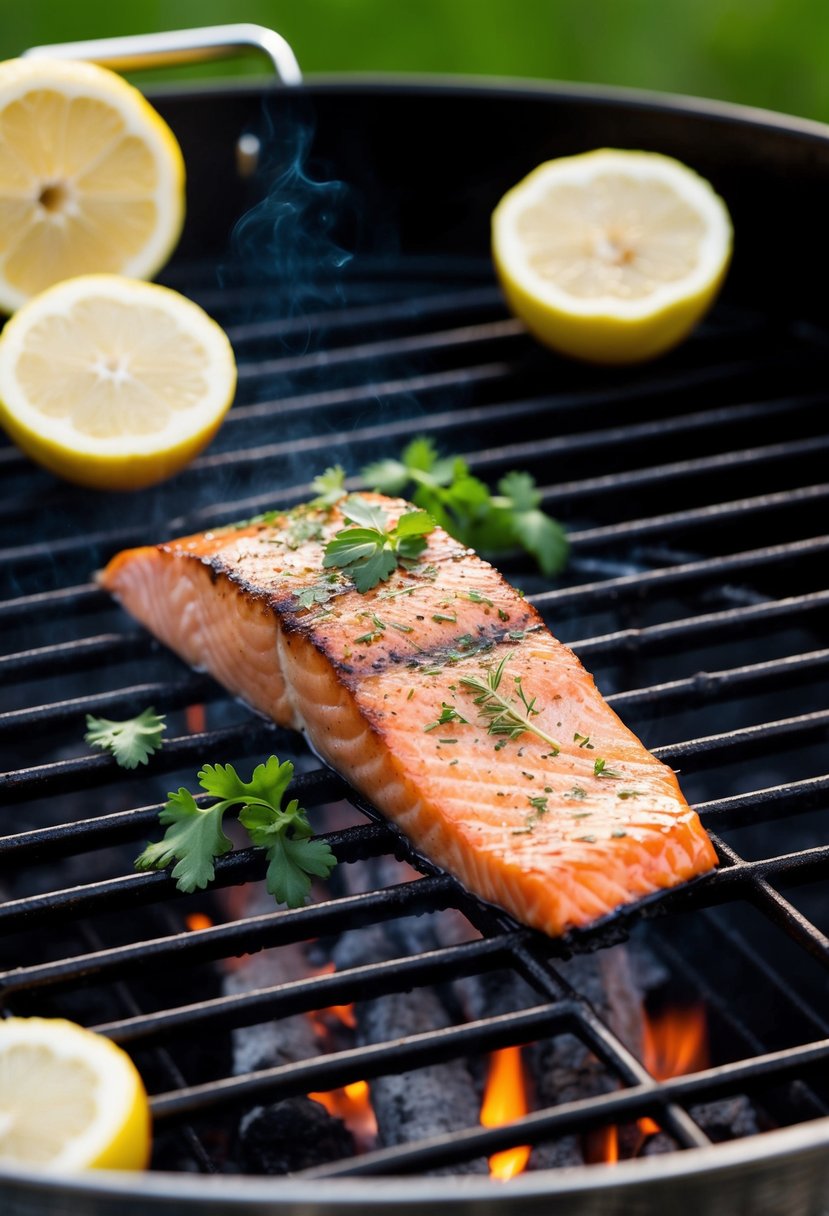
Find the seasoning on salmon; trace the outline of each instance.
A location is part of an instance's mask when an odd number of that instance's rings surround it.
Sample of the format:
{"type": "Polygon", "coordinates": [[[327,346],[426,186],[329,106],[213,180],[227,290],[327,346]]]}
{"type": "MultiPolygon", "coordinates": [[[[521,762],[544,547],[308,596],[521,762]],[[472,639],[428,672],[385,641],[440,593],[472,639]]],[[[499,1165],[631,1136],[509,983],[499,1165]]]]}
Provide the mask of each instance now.
{"type": "MultiPolygon", "coordinates": [[[[456,877],[473,893],[507,910],[519,921],[553,935],[584,926],[657,891],[676,886],[715,867],[716,854],[695,812],[686,803],[671,769],[653,757],[606,703],[576,656],[552,636],[535,610],[487,563],[435,527],[420,554],[397,565],[372,589],[359,593],[349,575],[323,563],[326,543],[347,525],[340,508],[309,505],[266,520],[120,553],[99,577],[127,610],[188,663],[213,675],[227,690],[281,725],[303,731],[319,754],[398,825],[418,850],[456,877]]],[[[365,495],[394,525],[411,506],[400,500],[365,495]]]]}

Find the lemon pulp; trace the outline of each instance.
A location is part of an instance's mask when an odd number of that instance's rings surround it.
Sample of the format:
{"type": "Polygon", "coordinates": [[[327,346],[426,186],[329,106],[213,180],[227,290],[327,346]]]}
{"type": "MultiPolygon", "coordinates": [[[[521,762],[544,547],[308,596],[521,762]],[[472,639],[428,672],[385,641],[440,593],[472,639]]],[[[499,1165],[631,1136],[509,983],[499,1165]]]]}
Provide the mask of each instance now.
{"type": "Polygon", "coordinates": [[[84,1168],[140,1169],[147,1165],[151,1138],[148,1100],[140,1077],[127,1054],[107,1040],[62,1019],[10,1018],[0,1024],[0,1163],[35,1169],[74,1171],[84,1168]]]}
{"type": "Polygon", "coordinates": [[[678,161],[657,154],[604,149],[544,163],[504,196],[493,214],[493,258],[507,301],[535,335],[560,352],[599,362],[630,362],[655,356],[682,339],[711,305],[723,280],[731,255],[732,231],[726,206],[704,179],[678,161]]]}
{"type": "Polygon", "coordinates": [[[85,273],[110,272],[150,278],[167,259],[180,234],[184,216],[184,164],[173,133],[139,92],[111,71],[86,63],[13,60],[0,64],[0,309],[9,312],[52,283],[85,273]]]}
{"type": "Polygon", "coordinates": [[[81,484],[106,489],[133,489],[162,480],[187,464],[212,438],[232,400],[236,378],[234,354],[222,329],[197,306],[171,289],[115,276],[83,276],[56,285],[29,302],[7,324],[0,338],[0,422],[23,450],[54,473],[81,484]]]}

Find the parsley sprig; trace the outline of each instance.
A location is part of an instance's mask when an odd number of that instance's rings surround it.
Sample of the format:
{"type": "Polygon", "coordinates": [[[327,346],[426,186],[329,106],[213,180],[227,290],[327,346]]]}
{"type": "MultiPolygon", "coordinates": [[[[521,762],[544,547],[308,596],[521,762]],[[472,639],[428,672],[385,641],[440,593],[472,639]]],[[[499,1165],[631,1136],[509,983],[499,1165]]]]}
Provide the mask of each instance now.
{"type": "Polygon", "coordinates": [[[429,437],[421,436],[410,442],[397,459],[384,459],[366,466],[361,472],[365,482],[380,492],[410,497],[416,505],[426,510],[449,534],[475,550],[492,555],[522,548],[533,556],[544,574],[550,576],[565,568],[568,556],[568,541],[560,524],[540,509],[541,495],[528,472],[510,472],[497,483],[498,494],[493,494],[481,480],[473,476],[462,457],[441,457],[429,437]]]}
{"type": "Polygon", "coordinates": [[[84,737],[86,743],[101,750],[110,752],[121,767],[134,770],[140,764],[147,764],[148,758],[162,747],[163,737],[166,730],[165,716],[156,714],[152,706],[136,716],[124,721],[115,721],[90,715],[86,716],[86,733],[84,737]]]}
{"type": "Polygon", "coordinates": [[[426,547],[425,536],[434,530],[435,524],[425,510],[403,513],[394,527],[388,528],[388,516],[382,508],[357,495],[347,497],[341,507],[342,515],[354,526],[338,531],[324,549],[323,568],[337,567],[353,579],[357,591],[364,593],[383,581],[387,581],[399,564],[408,567],[426,547]]]}
{"type": "Polygon", "coordinates": [[[478,708],[480,718],[487,722],[487,732],[492,735],[502,735],[511,740],[517,739],[525,732],[531,732],[547,743],[556,755],[561,750],[561,744],[531,720],[541,712],[536,707],[536,698],[528,698],[523,688],[521,676],[512,677],[517,697],[506,696],[501,690],[505,665],[510,656],[505,656],[496,667],[488,672],[485,682],[476,676],[460,676],[459,684],[476,693],[473,702],[478,708]]]}
{"type": "Polygon", "coordinates": [[[327,842],[312,839],[312,830],[306,814],[294,797],[283,807],[283,800],[293,775],[294,765],[272,756],[254,769],[250,781],[243,781],[231,764],[205,765],[197,775],[203,791],[219,800],[210,806],[200,806],[186,787],[170,793],[158,819],[168,828],[161,842],[150,843],[134,862],[136,869],[143,871],[162,869],[176,861],[172,874],[180,891],[187,893],[206,887],[215,877],[215,859],[231,851],[232,843],[222,828],[225,811],[239,806],[239,822],[246,830],[253,845],[264,848],[268,858],[267,889],[280,902],[292,907],[302,906],[310,889],[311,875],[326,878],[337,862],[327,842]]]}
{"type": "Polygon", "coordinates": [[[323,474],[317,476],[311,481],[312,488],[318,493],[310,505],[321,508],[329,508],[336,504],[348,494],[344,484],[345,480],[345,470],[340,464],[326,468],[323,474]]]}

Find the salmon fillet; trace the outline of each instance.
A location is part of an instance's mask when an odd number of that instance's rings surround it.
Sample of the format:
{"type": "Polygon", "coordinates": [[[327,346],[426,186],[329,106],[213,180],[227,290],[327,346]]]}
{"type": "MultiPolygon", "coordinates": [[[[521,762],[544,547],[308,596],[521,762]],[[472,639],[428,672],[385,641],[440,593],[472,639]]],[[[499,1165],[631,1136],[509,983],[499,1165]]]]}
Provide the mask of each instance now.
{"type": "MultiPolygon", "coordinates": [[[[554,936],[592,923],[615,910],[713,869],[717,856],[696,814],[686,803],[672,770],[653,757],[610,708],[575,655],[551,635],[539,615],[493,567],[436,527],[418,558],[366,593],[357,591],[350,577],[322,567],[324,544],[347,524],[339,509],[308,506],[262,521],[123,552],[111,561],[98,579],[130,613],[189,664],[214,676],[228,691],[279,724],[304,732],[316,752],[399,826],[419,851],[457,878],[474,894],[506,910],[520,921],[554,936]]],[[[373,494],[362,497],[385,510],[392,525],[411,505],[373,494]]]]}

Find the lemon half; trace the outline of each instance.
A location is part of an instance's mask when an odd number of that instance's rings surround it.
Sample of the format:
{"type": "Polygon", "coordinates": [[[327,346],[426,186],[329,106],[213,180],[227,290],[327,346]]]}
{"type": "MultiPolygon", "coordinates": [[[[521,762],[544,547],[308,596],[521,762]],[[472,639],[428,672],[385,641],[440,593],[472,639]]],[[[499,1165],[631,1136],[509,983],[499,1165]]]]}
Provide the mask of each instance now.
{"type": "Polygon", "coordinates": [[[141,278],[152,277],[169,256],[180,235],[184,216],[184,165],[180,149],[168,126],[137,90],[111,71],[88,63],[12,59],[0,64],[0,310],[11,312],[36,293],[58,281],[85,273],[110,272],[141,278]]]}
{"type": "Polygon", "coordinates": [[[20,309],[7,323],[0,338],[0,423],[20,448],[51,471],[78,484],[112,490],[136,489],[165,479],[186,465],[211,440],[232,400],[236,382],[235,358],[225,332],[197,305],[171,289],[117,276],[94,275],[75,278],[49,288],[20,309]]]}
{"type": "Polygon", "coordinates": [[[509,306],[534,335],[557,351],[594,362],[622,363],[648,359],[665,351],[685,337],[712,303],[725,277],[732,250],[732,224],[725,204],[705,179],[675,159],[653,153],[605,149],[543,163],[504,196],[492,215],[493,259],[509,306]]]}
{"type": "Polygon", "coordinates": [[[0,1022],[0,1164],[71,1173],[86,1168],[143,1169],[149,1161],[151,1139],[149,1104],[142,1081],[128,1054],[107,1039],[62,1019],[10,1018],[0,1022]]]}

